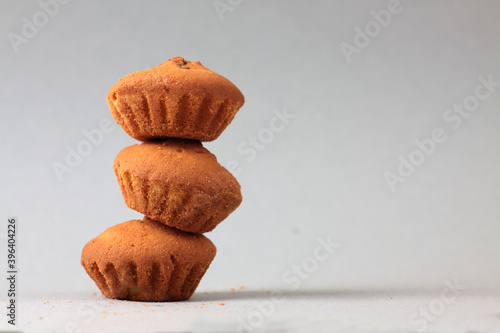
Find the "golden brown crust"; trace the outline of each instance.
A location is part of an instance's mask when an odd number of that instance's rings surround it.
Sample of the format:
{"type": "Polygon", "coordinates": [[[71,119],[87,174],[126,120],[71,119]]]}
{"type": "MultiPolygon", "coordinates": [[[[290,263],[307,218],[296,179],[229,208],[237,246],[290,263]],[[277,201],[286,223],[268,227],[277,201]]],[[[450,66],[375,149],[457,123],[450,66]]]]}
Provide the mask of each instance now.
{"type": "Polygon", "coordinates": [[[190,298],[216,254],[216,248],[210,240],[204,236],[180,231],[144,217],[143,221],[133,220],[118,224],[108,229],[86,244],[82,252],[81,263],[86,271],[106,297],[142,301],[170,301],[185,300],[190,298]]]}
{"type": "Polygon", "coordinates": [[[114,167],[123,196],[127,206],[155,220],[187,232],[202,233],[212,230],[231,213],[238,207],[242,200],[240,186],[236,179],[223,167],[218,163],[216,157],[203,147],[200,142],[191,140],[171,139],[161,142],[148,142],[124,148],[116,157],[114,167]]]}
{"type": "Polygon", "coordinates": [[[244,97],[238,88],[227,79],[203,66],[198,62],[189,62],[180,57],[175,57],[153,68],[132,73],[119,80],[110,90],[107,96],[107,100],[113,116],[127,134],[138,140],[143,141],[154,138],[164,138],[171,137],[209,141],[215,140],[229,124],[244,103],[244,97]]]}

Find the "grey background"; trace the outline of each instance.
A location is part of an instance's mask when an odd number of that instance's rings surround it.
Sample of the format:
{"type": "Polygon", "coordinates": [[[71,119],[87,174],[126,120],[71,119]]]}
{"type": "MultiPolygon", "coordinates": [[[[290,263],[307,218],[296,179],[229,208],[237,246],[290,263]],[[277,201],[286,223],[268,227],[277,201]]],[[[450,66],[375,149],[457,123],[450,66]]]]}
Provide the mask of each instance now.
{"type": "Polygon", "coordinates": [[[21,34],[23,16],[29,20],[42,9],[36,1],[1,1],[0,6],[0,132],[2,155],[0,166],[0,205],[4,228],[8,215],[19,217],[20,294],[94,292],[98,290],[79,265],[81,251],[86,242],[116,223],[142,217],[125,206],[111,166],[118,151],[135,142],[117,126],[60,183],[51,166],[54,161],[64,162],[67,146],[74,149],[85,137],[81,131],[97,129],[102,119],[112,119],[105,98],[110,87],[125,74],[155,66],[177,54],[202,64],[232,80],[244,94],[247,101],[220,139],[206,145],[224,165],[237,160],[244,199],[239,209],[207,236],[218,246],[218,254],[199,289],[291,287],[281,277],[294,265],[313,255],[319,237],[330,237],[340,247],[301,283],[300,289],[366,290],[443,288],[443,280],[456,280],[470,289],[499,290],[500,182],[500,93],[498,89],[455,131],[442,118],[446,110],[474,93],[480,75],[500,82],[500,3],[493,1],[417,2],[401,1],[402,10],[348,64],[340,48],[342,42],[353,44],[355,27],[364,28],[373,18],[369,11],[386,9],[389,1],[243,1],[219,17],[211,1],[71,1],[60,8],[27,44],[20,45],[16,54],[6,36],[10,32],[21,34]],[[434,128],[443,128],[448,139],[392,193],[383,175],[386,171],[396,172],[399,154],[406,157],[417,148],[413,140],[429,138],[434,128]],[[276,108],[296,115],[253,160],[238,151],[238,146],[268,127],[276,108]]]}

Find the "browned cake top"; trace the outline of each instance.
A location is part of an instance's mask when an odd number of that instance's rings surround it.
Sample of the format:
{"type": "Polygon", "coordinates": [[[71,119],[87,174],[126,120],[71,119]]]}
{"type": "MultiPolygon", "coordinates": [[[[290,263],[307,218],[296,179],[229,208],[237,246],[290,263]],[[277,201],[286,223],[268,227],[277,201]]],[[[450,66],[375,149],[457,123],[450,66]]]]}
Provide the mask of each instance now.
{"type": "Polygon", "coordinates": [[[227,192],[229,187],[239,193],[240,185],[231,173],[218,163],[216,157],[205,148],[196,140],[170,139],[165,141],[150,141],[127,147],[120,151],[115,160],[115,168],[132,171],[138,177],[150,179],[172,184],[179,188],[201,191],[210,195],[216,195],[222,191],[227,192]]]}
{"type": "Polygon", "coordinates": [[[156,90],[160,87],[163,87],[166,98],[173,96],[177,98],[182,95],[188,94],[193,97],[203,98],[207,96],[217,100],[224,100],[229,99],[240,108],[244,103],[244,97],[240,90],[230,81],[224,77],[203,66],[199,61],[195,62],[186,61],[181,57],[175,57],[153,68],[135,72],[124,77],[117,82],[110,90],[107,97],[109,101],[114,101],[122,95],[126,95],[135,94],[142,91],[156,90]]]}
{"type": "Polygon", "coordinates": [[[114,225],[89,242],[83,249],[82,262],[89,260],[94,261],[104,260],[113,262],[119,266],[119,262],[132,260],[139,264],[149,265],[154,262],[168,261],[171,255],[185,263],[209,263],[215,255],[217,249],[210,240],[203,235],[187,233],[151,220],[145,217],[143,220],[133,220],[114,225]]]}

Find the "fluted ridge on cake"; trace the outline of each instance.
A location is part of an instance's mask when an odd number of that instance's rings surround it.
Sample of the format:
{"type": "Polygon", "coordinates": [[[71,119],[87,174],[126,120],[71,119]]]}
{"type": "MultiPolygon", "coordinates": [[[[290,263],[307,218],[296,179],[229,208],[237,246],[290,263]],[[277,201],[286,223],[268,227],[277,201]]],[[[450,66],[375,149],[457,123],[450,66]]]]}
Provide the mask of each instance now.
{"type": "Polygon", "coordinates": [[[217,162],[216,158],[198,142],[190,140],[172,139],[161,142],[148,142],[124,148],[115,158],[114,169],[125,202],[127,206],[157,221],[184,231],[196,233],[204,233],[212,230],[238,207],[242,200],[240,186],[234,176],[217,162]]]}
{"type": "Polygon", "coordinates": [[[110,298],[131,300],[138,301],[179,301],[188,299],[191,297],[206,271],[209,265],[195,264],[181,264],[170,255],[168,263],[155,262],[148,267],[141,266],[141,271],[136,270],[139,264],[133,261],[116,265],[110,262],[96,263],[98,262],[82,263],[86,271],[106,297],[110,298]]]}
{"type": "Polygon", "coordinates": [[[133,220],[118,224],[109,228],[97,237],[87,243],[82,252],[81,263],[87,273],[94,281],[105,297],[141,301],[175,301],[189,299],[195,290],[216,254],[216,248],[206,236],[180,231],[146,217],[142,220],[133,220]]]}
{"type": "Polygon", "coordinates": [[[204,67],[198,62],[188,62],[178,56],[156,67],[130,74],[119,80],[109,91],[107,99],[112,115],[122,127],[126,133],[138,140],[143,141],[156,138],[165,138],[172,137],[208,141],[215,140],[232,121],[235,115],[244,103],[244,97],[236,86],[228,80],[204,67]]]}
{"type": "Polygon", "coordinates": [[[238,207],[241,201],[241,195],[230,191],[222,192],[215,195],[209,195],[201,191],[194,190],[190,191],[180,189],[173,185],[155,180],[140,178],[130,171],[121,171],[118,166],[115,171],[124,200],[127,206],[157,221],[187,232],[204,233],[212,230],[231,213],[238,207]]]}

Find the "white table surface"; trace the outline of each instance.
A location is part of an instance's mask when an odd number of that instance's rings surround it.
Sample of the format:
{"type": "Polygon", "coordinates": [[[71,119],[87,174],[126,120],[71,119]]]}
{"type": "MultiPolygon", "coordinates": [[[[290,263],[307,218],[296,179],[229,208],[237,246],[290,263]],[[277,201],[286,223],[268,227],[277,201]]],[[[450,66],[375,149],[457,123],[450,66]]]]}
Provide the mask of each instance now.
{"type": "MultiPolygon", "coordinates": [[[[122,301],[105,298],[99,293],[70,295],[32,296],[19,299],[18,324],[13,331],[32,332],[234,332],[239,331],[244,332],[420,332],[500,332],[500,294],[493,295],[486,292],[467,292],[456,297],[443,309],[439,308],[440,292],[372,291],[312,291],[286,292],[276,301],[272,302],[271,292],[264,290],[249,290],[238,286],[232,290],[213,291],[215,290],[197,291],[189,301],[173,303],[153,303],[122,301]],[[421,308],[435,306],[433,320],[426,320],[427,328],[422,326],[423,317],[413,314],[421,308]],[[411,324],[412,313],[416,321],[411,324]]],[[[2,320],[0,332],[13,328],[2,320]]]]}

